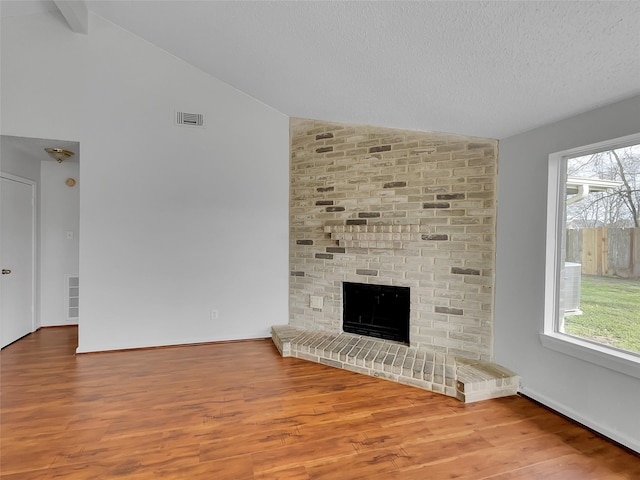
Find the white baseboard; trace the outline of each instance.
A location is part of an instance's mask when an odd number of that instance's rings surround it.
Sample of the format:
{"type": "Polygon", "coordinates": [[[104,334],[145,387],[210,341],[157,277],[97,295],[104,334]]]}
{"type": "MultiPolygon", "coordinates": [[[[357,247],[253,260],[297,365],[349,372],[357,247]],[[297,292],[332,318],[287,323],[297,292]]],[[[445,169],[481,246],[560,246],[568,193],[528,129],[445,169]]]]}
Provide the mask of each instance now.
{"type": "Polygon", "coordinates": [[[630,437],[621,433],[612,431],[604,426],[584,417],[570,408],[532,390],[521,387],[519,392],[526,396],[571,419],[626,447],[640,454],[640,439],[630,437]]]}
{"type": "Polygon", "coordinates": [[[251,340],[256,340],[271,339],[270,334],[256,334],[252,335],[239,337],[235,336],[210,337],[200,338],[186,338],[175,342],[169,343],[131,344],[109,344],[95,345],[90,348],[85,348],[77,347],[75,353],[80,354],[117,351],[146,349],[183,346],[190,346],[226,342],[239,342],[251,340]]]}

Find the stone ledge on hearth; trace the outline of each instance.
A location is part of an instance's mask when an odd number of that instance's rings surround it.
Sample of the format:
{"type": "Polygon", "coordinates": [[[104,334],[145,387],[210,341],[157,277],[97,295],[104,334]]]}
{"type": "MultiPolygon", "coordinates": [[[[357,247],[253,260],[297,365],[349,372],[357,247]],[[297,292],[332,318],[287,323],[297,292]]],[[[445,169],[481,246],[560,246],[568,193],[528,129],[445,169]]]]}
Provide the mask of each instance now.
{"type": "Polygon", "coordinates": [[[489,362],[452,356],[408,346],[394,342],[346,333],[335,333],[307,330],[287,325],[272,326],[272,340],[283,357],[294,357],[393,381],[454,397],[465,403],[513,395],[518,391],[520,376],[499,365],[489,362]]]}

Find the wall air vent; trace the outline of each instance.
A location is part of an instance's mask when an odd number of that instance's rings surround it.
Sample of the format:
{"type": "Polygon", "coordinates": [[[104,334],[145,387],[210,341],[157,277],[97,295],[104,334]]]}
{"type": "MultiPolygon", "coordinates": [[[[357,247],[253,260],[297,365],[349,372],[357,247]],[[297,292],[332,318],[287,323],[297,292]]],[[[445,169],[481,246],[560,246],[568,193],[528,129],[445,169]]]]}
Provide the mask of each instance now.
{"type": "Polygon", "coordinates": [[[77,322],[79,318],[79,275],[65,275],[66,285],[65,303],[66,315],[66,320],[72,322],[77,322]]]}
{"type": "Polygon", "coordinates": [[[185,126],[204,127],[204,115],[199,113],[191,113],[181,112],[177,111],[176,114],[176,122],[178,125],[185,126]]]}

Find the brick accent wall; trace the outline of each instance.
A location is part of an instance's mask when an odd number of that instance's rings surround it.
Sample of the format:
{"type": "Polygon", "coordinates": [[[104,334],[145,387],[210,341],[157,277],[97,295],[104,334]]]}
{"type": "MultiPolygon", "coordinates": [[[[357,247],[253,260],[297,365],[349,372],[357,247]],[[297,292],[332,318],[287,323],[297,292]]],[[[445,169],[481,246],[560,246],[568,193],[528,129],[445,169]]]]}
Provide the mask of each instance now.
{"type": "Polygon", "coordinates": [[[453,135],[399,130],[292,118],[290,122],[291,157],[290,180],[290,326],[337,333],[342,331],[342,281],[411,287],[410,338],[411,346],[474,359],[492,360],[497,160],[497,141],[453,135]],[[310,296],[323,297],[323,309],[310,308],[310,296]]]}

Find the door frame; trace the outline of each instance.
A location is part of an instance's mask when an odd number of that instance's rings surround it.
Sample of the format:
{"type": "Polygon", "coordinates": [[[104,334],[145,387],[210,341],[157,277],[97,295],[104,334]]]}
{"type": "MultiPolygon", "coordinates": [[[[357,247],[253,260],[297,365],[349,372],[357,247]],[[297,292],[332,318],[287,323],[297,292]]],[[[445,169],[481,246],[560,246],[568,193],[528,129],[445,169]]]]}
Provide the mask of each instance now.
{"type": "MultiPolygon", "coordinates": [[[[38,183],[30,179],[3,172],[0,171],[0,177],[12,181],[28,185],[32,190],[32,220],[31,257],[32,261],[31,284],[31,334],[39,328],[38,313],[38,303],[37,305],[38,293],[37,289],[38,281],[38,248],[39,240],[38,217],[38,183]]],[[[0,217],[0,226],[3,220],[0,217]]]]}

